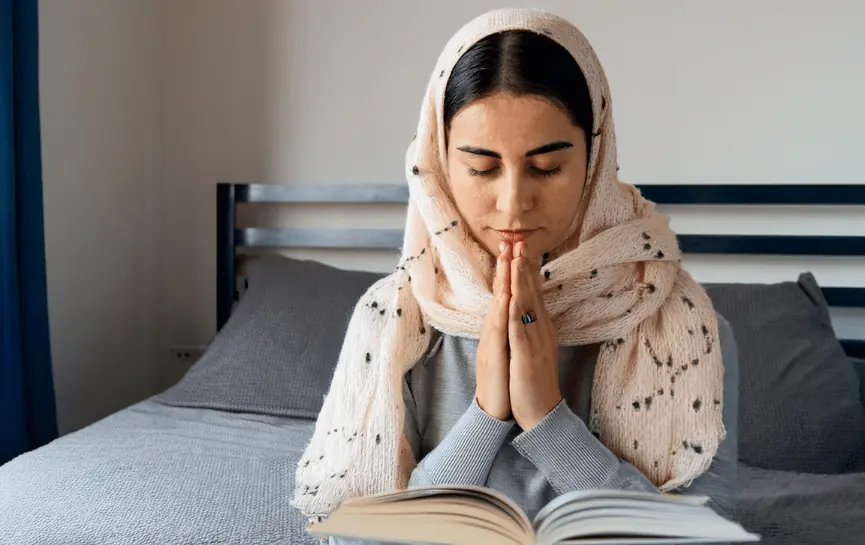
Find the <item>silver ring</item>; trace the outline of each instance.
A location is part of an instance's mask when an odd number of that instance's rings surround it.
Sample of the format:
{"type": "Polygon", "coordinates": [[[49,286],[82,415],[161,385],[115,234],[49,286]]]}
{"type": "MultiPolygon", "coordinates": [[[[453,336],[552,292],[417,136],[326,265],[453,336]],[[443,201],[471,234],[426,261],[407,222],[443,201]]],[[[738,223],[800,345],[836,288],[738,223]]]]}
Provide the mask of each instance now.
{"type": "Polygon", "coordinates": [[[527,324],[534,323],[532,322],[538,321],[537,320],[536,316],[532,313],[530,312],[526,312],[521,318],[522,323],[527,324]]]}

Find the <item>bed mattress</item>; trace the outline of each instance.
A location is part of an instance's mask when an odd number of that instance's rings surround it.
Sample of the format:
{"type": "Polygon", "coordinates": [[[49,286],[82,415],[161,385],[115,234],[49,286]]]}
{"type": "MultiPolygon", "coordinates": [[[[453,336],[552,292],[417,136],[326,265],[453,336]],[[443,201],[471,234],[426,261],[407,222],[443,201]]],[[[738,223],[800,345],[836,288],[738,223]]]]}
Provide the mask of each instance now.
{"type": "Polygon", "coordinates": [[[241,414],[206,409],[173,407],[148,399],[0,467],[0,545],[114,545],[281,544],[318,543],[303,532],[304,521],[289,504],[293,489],[295,467],[314,425],[313,421],[263,415],[241,414]]]}
{"type": "Polygon", "coordinates": [[[738,505],[740,523],[749,530],[762,535],[761,543],[765,545],[854,545],[865,544],[865,473],[856,473],[829,475],[759,469],[739,464],[740,491],[738,505]]]}

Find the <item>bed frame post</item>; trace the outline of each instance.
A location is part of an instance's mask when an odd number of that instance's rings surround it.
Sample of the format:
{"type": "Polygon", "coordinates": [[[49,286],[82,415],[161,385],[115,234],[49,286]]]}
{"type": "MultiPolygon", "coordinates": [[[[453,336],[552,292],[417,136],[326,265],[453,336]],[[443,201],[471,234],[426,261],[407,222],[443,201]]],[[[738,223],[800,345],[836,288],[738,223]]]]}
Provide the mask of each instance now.
{"type": "Polygon", "coordinates": [[[217,186],[217,261],[216,265],[217,273],[217,331],[221,330],[228,320],[236,296],[235,281],[235,189],[233,184],[220,182],[217,186]]]}

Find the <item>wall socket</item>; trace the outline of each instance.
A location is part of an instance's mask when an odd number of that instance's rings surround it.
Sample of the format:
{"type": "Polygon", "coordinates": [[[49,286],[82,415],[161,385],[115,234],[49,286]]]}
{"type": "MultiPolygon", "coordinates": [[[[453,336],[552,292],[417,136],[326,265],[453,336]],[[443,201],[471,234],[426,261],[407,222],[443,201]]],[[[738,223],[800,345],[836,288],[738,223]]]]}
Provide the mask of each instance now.
{"type": "Polygon", "coordinates": [[[172,363],[192,364],[199,360],[206,347],[199,346],[175,345],[169,347],[170,359],[172,363]]]}

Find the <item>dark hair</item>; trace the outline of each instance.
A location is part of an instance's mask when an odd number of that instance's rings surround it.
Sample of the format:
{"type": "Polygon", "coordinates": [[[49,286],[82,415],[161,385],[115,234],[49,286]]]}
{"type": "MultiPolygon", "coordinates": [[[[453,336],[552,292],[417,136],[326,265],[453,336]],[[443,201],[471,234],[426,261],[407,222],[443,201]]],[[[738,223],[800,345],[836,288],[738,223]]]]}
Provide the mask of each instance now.
{"type": "Polygon", "coordinates": [[[490,35],[472,45],[455,64],[446,87],[444,99],[444,127],[449,127],[452,120],[462,108],[497,91],[509,92],[518,95],[538,95],[548,98],[566,111],[575,125],[582,128],[586,136],[587,147],[590,146],[593,116],[588,86],[582,71],[573,56],[562,46],[553,40],[537,33],[520,30],[512,30],[490,35]]]}

